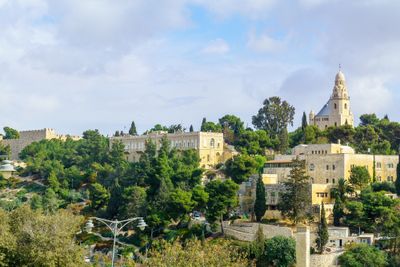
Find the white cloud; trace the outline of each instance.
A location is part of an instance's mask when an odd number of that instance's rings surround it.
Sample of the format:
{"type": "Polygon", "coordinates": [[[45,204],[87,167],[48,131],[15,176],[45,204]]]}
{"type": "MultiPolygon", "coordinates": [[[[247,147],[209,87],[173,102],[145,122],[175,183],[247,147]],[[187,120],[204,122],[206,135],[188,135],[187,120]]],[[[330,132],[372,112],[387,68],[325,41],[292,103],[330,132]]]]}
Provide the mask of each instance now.
{"type": "Polygon", "coordinates": [[[223,39],[219,38],[209,42],[209,44],[205,47],[204,47],[202,51],[205,53],[210,54],[224,54],[228,52],[229,52],[230,48],[228,44],[223,39]]]}
{"type": "Polygon", "coordinates": [[[265,52],[269,53],[281,51],[284,47],[285,45],[285,41],[278,40],[271,37],[266,34],[262,34],[257,36],[255,32],[251,32],[249,35],[249,38],[247,43],[247,47],[257,52],[265,52]]]}

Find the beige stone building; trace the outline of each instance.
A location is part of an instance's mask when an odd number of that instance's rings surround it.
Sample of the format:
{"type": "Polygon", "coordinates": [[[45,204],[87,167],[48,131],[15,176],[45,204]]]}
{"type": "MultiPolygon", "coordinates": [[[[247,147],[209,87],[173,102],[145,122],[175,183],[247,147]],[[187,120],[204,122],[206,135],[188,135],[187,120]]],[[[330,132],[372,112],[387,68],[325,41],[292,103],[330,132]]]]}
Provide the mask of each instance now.
{"type": "Polygon", "coordinates": [[[311,177],[310,186],[311,200],[315,214],[319,214],[319,205],[324,201],[327,218],[331,219],[332,215],[334,200],[331,196],[331,190],[338,182],[339,178],[349,179],[352,166],[363,166],[367,168],[372,178],[373,177],[375,168],[375,180],[379,182],[386,181],[393,182],[397,179],[396,172],[396,168],[400,158],[396,155],[384,155],[356,154],[351,147],[338,144],[312,144],[310,145],[300,145],[295,147],[291,155],[276,155],[274,160],[267,161],[264,167],[262,178],[266,188],[267,204],[268,209],[266,216],[276,217],[276,211],[279,200],[279,196],[284,189],[283,183],[289,178],[291,170],[293,166],[293,159],[298,158],[305,161],[307,175],[311,177]]]}
{"type": "Polygon", "coordinates": [[[66,140],[68,136],[69,137],[75,140],[81,139],[79,136],[61,135],[56,133],[54,129],[46,128],[45,129],[37,130],[20,131],[19,133],[20,137],[17,139],[4,139],[0,135],[0,142],[5,145],[9,145],[11,149],[11,153],[10,160],[19,160],[19,154],[25,147],[34,142],[35,142],[47,139],[47,140],[54,139],[66,140]]]}
{"type": "Polygon", "coordinates": [[[200,159],[200,166],[204,168],[208,169],[232,157],[235,153],[235,151],[224,144],[223,133],[203,132],[189,132],[169,133],[162,131],[152,132],[148,134],[139,136],[126,135],[122,136],[112,137],[110,138],[111,142],[120,141],[124,144],[127,157],[128,160],[133,161],[138,161],[145,148],[146,141],[150,140],[155,142],[158,150],[160,147],[160,141],[164,136],[171,142],[171,146],[180,150],[194,149],[198,152],[200,159]]]}
{"type": "Polygon", "coordinates": [[[337,74],[335,79],[335,83],[332,94],[329,100],[316,115],[312,110],[309,116],[309,125],[316,125],[319,129],[323,130],[331,126],[354,125],[354,117],[351,111],[350,106],[350,98],[348,93],[344,74],[340,70],[337,74]]]}

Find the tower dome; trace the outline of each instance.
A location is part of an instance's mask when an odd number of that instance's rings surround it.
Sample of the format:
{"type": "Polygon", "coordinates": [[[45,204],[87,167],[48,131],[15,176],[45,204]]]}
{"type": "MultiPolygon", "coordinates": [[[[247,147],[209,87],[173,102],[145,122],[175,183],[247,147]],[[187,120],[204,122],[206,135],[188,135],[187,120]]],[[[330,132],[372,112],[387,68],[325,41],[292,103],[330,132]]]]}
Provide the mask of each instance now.
{"type": "Polygon", "coordinates": [[[343,81],[345,81],[345,77],[342,71],[340,69],[339,71],[336,75],[335,80],[336,82],[341,81],[345,82],[343,81]]]}

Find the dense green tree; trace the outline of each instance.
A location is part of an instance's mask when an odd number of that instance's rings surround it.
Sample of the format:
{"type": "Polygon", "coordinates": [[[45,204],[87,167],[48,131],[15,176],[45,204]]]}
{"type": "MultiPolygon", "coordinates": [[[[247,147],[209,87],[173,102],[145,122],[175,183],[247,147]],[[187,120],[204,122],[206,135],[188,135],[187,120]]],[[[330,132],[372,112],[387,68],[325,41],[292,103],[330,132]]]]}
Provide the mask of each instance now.
{"type": "Polygon", "coordinates": [[[375,115],[377,114],[364,114],[360,116],[360,125],[362,126],[373,125],[377,125],[379,122],[379,118],[375,115]]]}
{"type": "Polygon", "coordinates": [[[135,136],[138,135],[136,128],[135,122],[133,120],[132,122],[128,133],[131,135],[135,136]]]}
{"type": "Polygon", "coordinates": [[[196,204],[195,209],[203,211],[206,209],[209,198],[209,194],[205,191],[205,187],[201,185],[198,185],[194,187],[192,191],[192,200],[195,201],[196,204]]]}
{"type": "Polygon", "coordinates": [[[206,123],[202,124],[201,129],[202,132],[222,132],[222,128],[220,124],[217,124],[213,122],[204,122],[206,123]]]}
{"type": "Polygon", "coordinates": [[[83,218],[73,215],[70,211],[60,210],[50,215],[45,215],[37,211],[33,211],[27,206],[23,206],[10,213],[7,213],[0,210],[0,262],[1,266],[42,266],[46,267],[57,266],[85,266],[83,248],[76,244],[74,237],[79,230],[83,218]]]}
{"type": "Polygon", "coordinates": [[[286,217],[296,224],[299,222],[303,221],[308,217],[310,208],[309,204],[311,200],[310,197],[310,177],[306,175],[305,162],[300,160],[297,158],[291,163],[293,164],[288,181],[284,182],[285,187],[285,191],[281,194],[281,198],[279,203],[278,208],[282,213],[286,217]]]}
{"type": "Polygon", "coordinates": [[[18,131],[12,128],[6,126],[6,127],[3,128],[5,134],[4,139],[19,139],[20,135],[18,131]]]}
{"type": "Polygon", "coordinates": [[[223,182],[219,180],[214,180],[206,184],[206,191],[209,195],[209,199],[207,205],[207,210],[206,217],[209,222],[215,222],[220,219],[221,227],[221,232],[224,233],[222,223],[223,215],[227,214],[230,210],[237,206],[238,202],[237,193],[239,186],[231,180],[227,180],[223,182]]]}
{"type": "Polygon", "coordinates": [[[194,130],[193,125],[190,125],[189,130],[189,132],[194,132],[194,130]]]}
{"type": "Polygon", "coordinates": [[[109,193],[106,188],[104,188],[101,184],[97,183],[93,183],[91,186],[90,190],[90,194],[91,206],[93,209],[97,210],[105,206],[108,202],[110,197],[109,193]]]}
{"type": "Polygon", "coordinates": [[[349,178],[349,182],[354,186],[359,189],[365,188],[371,181],[371,177],[366,167],[362,166],[353,166],[351,169],[351,173],[349,178]]]}
{"type": "Polygon", "coordinates": [[[386,181],[382,182],[376,182],[371,184],[371,189],[375,192],[384,191],[390,193],[396,193],[396,188],[394,183],[393,182],[389,182],[386,181]]]}
{"type": "Polygon", "coordinates": [[[366,267],[364,266],[373,267],[382,267],[387,266],[387,257],[385,252],[381,251],[374,247],[366,244],[357,244],[351,246],[346,252],[339,257],[339,262],[342,267],[366,267]]]}
{"type": "Polygon", "coordinates": [[[32,210],[38,210],[43,208],[42,196],[41,198],[41,196],[37,194],[33,194],[30,200],[30,206],[32,210]]]}
{"type": "Polygon", "coordinates": [[[262,130],[255,130],[257,131],[249,130],[244,130],[240,135],[234,143],[235,147],[239,152],[246,153],[250,155],[257,155],[255,154],[264,155],[265,153],[265,149],[275,147],[266,131],[262,130]]]}
{"type": "Polygon", "coordinates": [[[169,126],[168,131],[168,133],[173,133],[184,132],[186,129],[180,124],[178,124],[174,125],[176,124],[169,126]]]}
{"type": "Polygon", "coordinates": [[[228,129],[232,131],[236,139],[245,129],[244,128],[244,123],[240,118],[233,115],[226,115],[219,119],[219,123],[223,129],[224,128],[227,127],[228,129]]]}
{"type": "Polygon", "coordinates": [[[373,151],[378,141],[379,137],[374,128],[370,125],[366,126],[361,126],[356,128],[355,131],[354,140],[354,144],[358,153],[364,153],[375,152],[373,151]]]}
{"type": "Polygon", "coordinates": [[[0,160],[5,159],[6,157],[6,159],[10,158],[11,154],[11,149],[10,145],[4,145],[4,144],[0,142],[0,160]]]}
{"type": "Polygon", "coordinates": [[[196,205],[196,202],[192,200],[192,195],[191,191],[186,191],[179,188],[176,188],[170,195],[170,199],[168,205],[169,212],[168,214],[175,220],[176,220],[187,215],[191,212],[196,205]]]}
{"type": "Polygon", "coordinates": [[[47,214],[53,214],[58,210],[60,202],[57,197],[56,193],[50,188],[48,188],[45,193],[42,199],[42,203],[43,211],[47,214]]]}
{"type": "Polygon", "coordinates": [[[335,197],[335,201],[333,209],[333,225],[336,226],[341,226],[342,222],[342,218],[344,217],[344,212],[345,206],[342,200],[337,196],[335,197]]]}
{"type": "Polygon", "coordinates": [[[256,197],[254,205],[254,211],[256,218],[257,221],[260,222],[264,215],[267,209],[266,201],[265,186],[264,184],[261,176],[259,176],[258,180],[257,178],[256,191],[256,197]]]}
{"type": "Polygon", "coordinates": [[[228,176],[232,178],[232,180],[236,182],[238,184],[240,184],[248,179],[251,175],[259,173],[259,166],[257,162],[254,158],[254,157],[244,154],[240,154],[227,161],[225,165],[226,167],[225,171],[228,176]]]}
{"type": "Polygon", "coordinates": [[[329,239],[328,227],[326,217],[324,205],[324,202],[322,202],[321,206],[320,221],[319,221],[317,234],[316,243],[318,252],[322,254],[327,243],[328,243],[329,239]]]}
{"type": "Polygon", "coordinates": [[[145,188],[137,186],[131,186],[124,189],[122,195],[122,201],[119,208],[119,214],[121,218],[127,218],[144,216],[145,211],[146,207],[146,193],[145,188]]]}
{"type": "Polygon", "coordinates": [[[340,178],[338,182],[337,186],[331,189],[331,194],[332,198],[335,198],[335,203],[333,209],[333,224],[336,226],[340,226],[342,222],[342,220],[344,216],[344,211],[348,197],[348,195],[352,194],[354,190],[353,189],[344,178],[340,178]]]}
{"type": "Polygon", "coordinates": [[[280,236],[276,236],[272,238],[265,241],[265,245],[264,252],[261,258],[266,264],[265,266],[288,267],[294,266],[296,262],[296,243],[294,239],[289,237],[280,236]]]}
{"type": "Polygon", "coordinates": [[[334,127],[330,127],[326,130],[327,134],[327,137],[330,143],[338,143],[340,139],[341,144],[353,143],[355,133],[355,129],[352,126],[348,125],[342,125],[344,126],[334,127]]]}
{"type": "Polygon", "coordinates": [[[60,183],[57,177],[55,172],[53,171],[51,171],[49,177],[48,176],[48,181],[50,188],[51,188],[56,192],[58,192],[60,188],[60,183]]]}
{"type": "Polygon", "coordinates": [[[259,109],[258,114],[252,117],[252,123],[257,129],[261,129],[265,130],[269,133],[271,137],[275,137],[285,129],[288,125],[292,125],[294,117],[295,112],[295,108],[285,101],[283,101],[278,97],[274,96],[264,100],[263,107],[259,109]]]}
{"type": "Polygon", "coordinates": [[[106,212],[108,217],[113,219],[113,218],[117,217],[118,213],[120,207],[123,202],[123,190],[119,183],[118,178],[116,178],[113,183],[111,187],[109,196],[110,196],[108,201],[107,208],[106,212]]]}
{"type": "Polygon", "coordinates": [[[265,266],[266,264],[263,260],[263,256],[265,249],[265,236],[262,229],[261,225],[260,223],[256,233],[254,241],[249,244],[249,256],[250,258],[255,260],[256,264],[256,266],[265,266]]]}

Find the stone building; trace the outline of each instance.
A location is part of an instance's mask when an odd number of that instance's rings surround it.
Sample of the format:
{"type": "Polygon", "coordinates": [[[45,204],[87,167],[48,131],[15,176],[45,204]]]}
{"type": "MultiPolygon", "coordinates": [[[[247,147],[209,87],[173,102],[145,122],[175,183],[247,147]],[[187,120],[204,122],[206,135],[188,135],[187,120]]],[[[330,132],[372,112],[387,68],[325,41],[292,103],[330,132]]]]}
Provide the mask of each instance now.
{"type": "Polygon", "coordinates": [[[267,208],[266,217],[275,218],[279,218],[279,214],[277,211],[277,206],[279,202],[279,196],[283,192],[284,188],[283,182],[287,181],[290,175],[290,172],[293,167],[293,159],[298,158],[305,161],[306,174],[310,176],[310,187],[312,211],[316,214],[320,214],[320,204],[324,201],[327,219],[331,220],[332,216],[334,200],[331,195],[331,189],[337,185],[339,178],[349,179],[352,166],[362,166],[366,167],[372,178],[379,182],[386,181],[393,182],[397,179],[396,168],[400,158],[396,155],[384,155],[356,154],[354,150],[350,147],[339,144],[311,144],[309,145],[301,145],[294,147],[292,155],[276,155],[274,160],[268,161],[265,164],[262,176],[266,191],[266,198],[267,208]]]}
{"type": "Polygon", "coordinates": [[[331,126],[354,125],[354,117],[351,111],[350,106],[350,98],[347,89],[345,77],[340,69],[335,78],[335,83],[332,94],[329,100],[316,115],[312,110],[309,116],[309,125],[316,125],[319,129],[323,130],[331,126]]]}
{"type": "Polygon", "coordinates": [[[127,157],[128,160],[133,161],[138,161],[145,148],[146,141],[150,140],[156,143],[157,151],[160,147],[160,142],[163,137],[165,137],[171,142],[171,146],[181,150],[194,149],[198,152],[200,159],[200,166],[207,169],[212,167],[232,157],[236,152],[224,144],[223,133],[205,132],[187,132],[169,133],[162,131],[157,131],[145,135],[137,136],[128,135],[111,137],[110,139],[112,143],[116,141],[120,141],[124,144],[127,157]]]}
{"type": "Polygon", "coordinates": [[[45,140],[56,139],[65,140],[69,137],[75,140],[82,138],[78,136],[63,135],[57,134],[54,129],[46,128],[44,129],[36,130],[20,131],[19,134],[20,137],[17,139],[4,139],[0,135],[0,142],[4,145],[9,145],[11,149],[11,153],[10,160],[19,160],[19,154],[25,147],[34,142],[45,140]]]}

